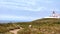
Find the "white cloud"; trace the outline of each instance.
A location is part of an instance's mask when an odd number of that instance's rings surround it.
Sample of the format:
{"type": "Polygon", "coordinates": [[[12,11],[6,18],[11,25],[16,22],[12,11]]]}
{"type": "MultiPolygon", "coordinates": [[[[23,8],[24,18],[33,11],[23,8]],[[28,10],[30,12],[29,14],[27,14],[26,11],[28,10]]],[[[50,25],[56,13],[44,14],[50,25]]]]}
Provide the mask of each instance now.
{"type": "Polygon", "coordinates": [[[37,17],[25,16],[17,16],[11,15],[13,16],[7,15],[0,15],[0,20],[32,20],[37,19],[37,17]]]}
{"type": "Polygon", "coordinates": [[[52,1],[50,0],[39,0],[39,2],[51,4],[49,3],[53,3],[53,0],[52,1]]]}
{"type": "Polygon", "coordinates": [[[53,3],[53,1],[48,0],[46,1],[44,2],[46,3],[53,3]]]}
{"type": "Polygon", "coordinates": [[[14,2],[0,2],[0,5],[7,8],[12,9],[16,9],[21,10],[19,9],[23,10],[36,11],[40,11],[46,8],[42,7],[39,7],[35,6],[37,1],[35,0],[19,0],[21,1],[17,0],[14,0],[14,2]]]}
{"type": "MultiPolygon", "coordinates": [[[[0,3],[2,3],[1,6],[9,8],[9,9],[18,9],[18,10],[41,11],[46,9],[46,7],[37,7],[37,8],[24,7],[25,6],[25,4],[21,4],[20,6],[16,6],[16,5],[14,5],[15,3],[11,3],[11,5],[9,4],[10,2],[9,3],[5,2],[3,3],[3,2],[0,2],[0,3]],[[21,5],[23,5],[21,6],[21,5]],[[5,4],[5,5],[4,5],[5,4]]],[[[17,5],[20,5],[16,3],[17,5]]]]}
{"type": "Polygon", "coordinates": [[[27,2],[22,2],[18,3],[14,2],[0,2],[0,8],[1,6],[11,9],[18,9],[27,10],[25,9],[29,10],[32,10],[32,6],[36,4],[34,2],[30,2],[26,1],[27,2]]]}
{"type": "Polygon", "coordinates": [[[35,11],[41,11],[46,10],[48,9],[44,6],[39,6],[39,3],[37,5],[37,2],[47,3],[52,3],[52,1],[48,0],[0,0],[0,8],[2,6],[7,8],[10,9],[18,10],[22,10],[35,11]]]}

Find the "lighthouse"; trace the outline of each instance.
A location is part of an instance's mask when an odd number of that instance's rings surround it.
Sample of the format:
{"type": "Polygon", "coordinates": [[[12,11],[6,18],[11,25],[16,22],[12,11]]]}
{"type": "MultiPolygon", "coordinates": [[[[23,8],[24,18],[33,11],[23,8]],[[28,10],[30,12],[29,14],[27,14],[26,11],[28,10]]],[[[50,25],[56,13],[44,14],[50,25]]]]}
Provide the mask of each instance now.
{"type": "Polygon", "coordinates": [[[60,14],[59,14],[54,11],[51,12],[53,13],[49,16],[45,17],[46,18],[60,18],[60,14]]]}
{"type": "Polygon", "coordinates": [[[57,19],[58,15],[56,12],[55,14],[55,11],[52,12],[52,17],[56,17],[57,19]]]}
{"type": "Polygon", "coordinates": [[[54,11],[53,11],[51,16],[49,17],[56,18],[60,18],[60,14],[58,14],[54,11]]]}

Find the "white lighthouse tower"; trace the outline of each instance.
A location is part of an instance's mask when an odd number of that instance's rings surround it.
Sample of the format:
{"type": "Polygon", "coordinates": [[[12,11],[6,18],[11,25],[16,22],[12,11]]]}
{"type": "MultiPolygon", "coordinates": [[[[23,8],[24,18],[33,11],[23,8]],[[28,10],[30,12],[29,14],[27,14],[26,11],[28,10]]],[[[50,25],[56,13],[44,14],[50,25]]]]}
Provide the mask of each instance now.
{"type": "Polygon", "coordinates": [[[54,10],[51,17],[57,18],[58,16],[55,12],[54,10]]]}
{"type": "Polygon", "coordinates": [[[54,11],[51,13],[53,14],[48,17],[44,17],[47,18],[60,18],[60,14],[58,14],[54,11]]]}
{"type": "Polygon", "coordinates": [[[51,16],[49,17],[56,18],[60,18],[60,14],[58,14],[54,11],[53,11],[51,16]]]}

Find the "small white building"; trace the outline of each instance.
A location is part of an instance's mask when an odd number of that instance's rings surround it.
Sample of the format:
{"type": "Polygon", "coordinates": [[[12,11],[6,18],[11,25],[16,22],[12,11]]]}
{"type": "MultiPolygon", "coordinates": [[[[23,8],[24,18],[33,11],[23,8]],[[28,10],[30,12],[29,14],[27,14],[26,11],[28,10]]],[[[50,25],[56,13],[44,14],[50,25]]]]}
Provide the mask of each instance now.
{"type": "Polygon", "coordinates": [[[53,14],[48,17],[44,17],[47,18],[60,18],[60,14],[55,13],[55,11],[54,11],[51,13],[53,14]]]}

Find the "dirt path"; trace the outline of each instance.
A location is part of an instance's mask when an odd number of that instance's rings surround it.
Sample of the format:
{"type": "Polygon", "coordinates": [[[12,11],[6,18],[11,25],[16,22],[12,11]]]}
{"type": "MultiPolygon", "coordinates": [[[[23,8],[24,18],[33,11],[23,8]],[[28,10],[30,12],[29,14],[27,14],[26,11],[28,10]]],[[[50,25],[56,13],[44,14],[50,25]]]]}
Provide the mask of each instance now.
{"type": "Polygon", "coordinates": [[[16,34],[17,34],[18,31],[22,29],[21,27],[20,29],[10,30],[9,32],[16,34]]]}
{"type": "Polygon", "coordinates": [[[9,32],[16,34],[17,34],[17,32],[21,29],[14,29],[16,30],[12,30],[9,32]]]}

